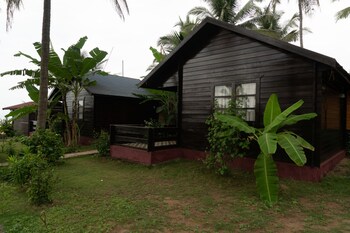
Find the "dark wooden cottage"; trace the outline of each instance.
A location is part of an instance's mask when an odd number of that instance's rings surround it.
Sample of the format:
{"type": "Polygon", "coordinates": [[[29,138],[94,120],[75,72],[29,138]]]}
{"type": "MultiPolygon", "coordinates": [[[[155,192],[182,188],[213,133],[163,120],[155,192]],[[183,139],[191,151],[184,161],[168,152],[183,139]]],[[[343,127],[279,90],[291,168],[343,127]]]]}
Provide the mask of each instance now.
{"type": "MultiPolygon", "coordinates": [[[[275,159],[280,161],[279,166],[279,172],[281,176],[291,176],[302,179],[318,180],[345,155],[347,100],[350,84],[350,75],[339,65],[335,59],[260,34],[213,19],[207,18],[161,63],[140,82],[139,87],[163,89],[176,91],[178,96],[178,106],[179,148],[195,153],[202,152],[207,148],[207,128],[204,122],[212,112],[216,100],[221,108],[227,107],[228,100],[232,99],[242,101],[241,110],[244,111],[246,120],[257,127],[262,126],[263,111],[269,97],[273,92],[278,95],[282,110],[301,99],[306,101],[298,113],[317,112],[318,118],[298,124],[295,129],[299,133],[315,146],[316,150],[307,154],[308,161],[306,167],[302,169],[291,166],[290,162],[286,155],[278,154],[275,159]]],[[[237,162],[241,166],[252,169],[252,163],[248,158],[237,162]]]]}
{"type": "MultiPolygon", "coordinates": [[[[93,75],[88,78],[92,81],[96,81],[96,85],[88,87],[79,94],[78,101],[79,106],[78,117],[78,121],[82,144],[86,143],[93,137],[95,132],[100,132],[100,130],[109,130],[110,124],[144,124],[144,120],[148,120],[155,116],[155,108],[153,103],[146,103],[142,104],[140,99],[133,94],[149,94],[146,89],[136,87],[140,80],[114,75],[109,75],[105,76],[99,75],[93,75]]],[[[73,93],[68,93],[67,100],[68,113],[72,115],[73,93]]]]}
{"type": "MultiPolygon", "coordinates": [[[[13,124],[13,128],[17,134],[22,135],[26,135],[27,137],[31,133],[35,131],[37,113],[35,112],[34,112],[27,115],[13,121],[12,124],[13,124]]],[[[8,110],[13,111],[24,107],[31,106],[35,104],[34,102],[27,102],[23,103],[11,106],[5,107],[4,106],[3,110],[8,110]]]]}

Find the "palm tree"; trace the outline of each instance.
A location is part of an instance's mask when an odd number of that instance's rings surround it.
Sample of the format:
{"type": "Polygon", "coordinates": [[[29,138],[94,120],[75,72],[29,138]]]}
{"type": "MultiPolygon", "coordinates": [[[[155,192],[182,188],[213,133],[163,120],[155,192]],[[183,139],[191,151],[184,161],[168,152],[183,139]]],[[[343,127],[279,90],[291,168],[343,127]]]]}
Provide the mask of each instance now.
{"type": "MultiPolygon", "coordinates": [[[[337,21],[341,19],[343,19],[347,18],[350,14],[350,6],[348,7],[347,7],[337,12],[335,16],[336,20],[337,21]]],[[[335,1],[337,0],[333,0],[333,2],[335,1]]]]}
{"type": "Polygon", "coordinates": [[[280,22],[282,16],[285,12],[276,10],[276,5],[280,2],[277,0],[271,0],[268,6],[257,12],[257,16],[253,19],[249,20],[255,24],[256,28],[252,28],[253,30],[265,35],[278,39],[288,42],[293,42],[298,40],[299,36],[299,31],[295,28],[298,28],[299,15],[297,13],[292,16],[286,23],[282,24],[280,22]]]}
{"type": "Polygon", "coordinates": [[[195,27],[198,23],[196,20],[191,20],[189,15],[188,14],[185,21],[183,21],[180,17],[178,22],[173,26],[179,29],[178,31],[174,31],[171,33],[164,36],[160,37],[157,43],[157,44],[162,50],[165,54],[170,53],[176,46],[180,44],[183,39],[188,36],[188,35],[195,27]]]}
{"type": "Polygon", "coordinates": [[[304,14],[307,15],[311,15],[313,12],[314,6],[320,6],[319,0],[296,0],[298,1],[299,17],[299,35],[300,47],[304,48],[303,37],[303,18],[304,14]]]}
{"type": "Polygon", "coordinates": [[[258,8],[255,4],[255,0],[250,0],[241,8],[239,8],[237,0],[203,0],[208,4],[209,8],[201,7],[195,7],[189,11],[188,15],[193,16],[197,18],[200,23],[204,18],[209,17],[215,18],[222,21],[241,26],[250,28],[252,25],[247,18],[252,17],[255,13],[258,8]]]}
{"type": "MultiPolygon", "coordinates": [[[[48,71],[49,55],[50,47],[49,49],[50,39],[50,30],[51,8],[51,0],[44,0],[43,16],[42,31],[42,38],[41,45],[42,43],[41,57],[42,59],[40,72],[40,84],[39,97],[38,114],[38,118],[37,127],[40,129],[44,129],[46,126],[46,115],[48,100],[48,71]]],[[[14,11],[19,9],[22,4],[22,0],[6,0],[7,6],[7,29],[11,25],[14,11]]],[[[120,2],[123,4],[128,14],[129,11],[126,0],[113,0],[112,2],[116,11],[120,17],[124,20],[124,14],[121,8],[120,2]]]]}

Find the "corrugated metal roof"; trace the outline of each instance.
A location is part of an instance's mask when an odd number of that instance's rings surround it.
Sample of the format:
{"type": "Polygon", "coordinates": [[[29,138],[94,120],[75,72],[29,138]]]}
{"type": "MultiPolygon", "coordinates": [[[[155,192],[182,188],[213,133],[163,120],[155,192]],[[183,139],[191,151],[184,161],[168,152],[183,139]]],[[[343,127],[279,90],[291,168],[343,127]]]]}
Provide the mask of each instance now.
{"type": "Polygon", "coordinates": [[[137,85],[141,80],[130,78],[124,77],[116,75],[107,75],[105,76],[96,74],[88,77],[90,78],[88,79],[96,81],[96,85],[86,88],[91,94],[100,95],[116,96],[127,97],[138,98],[132,94],[149,94],[146,90],[142,88],[138,88],[137,85]]]}
{"type": "Polygon", "coordinates": [[[31,106],[35,104],[34,102],[25,102],[23,103],[11,106],[5,107],[4,106],[3,110],[14,110],[22,108],[22,107],[31,106]]]}

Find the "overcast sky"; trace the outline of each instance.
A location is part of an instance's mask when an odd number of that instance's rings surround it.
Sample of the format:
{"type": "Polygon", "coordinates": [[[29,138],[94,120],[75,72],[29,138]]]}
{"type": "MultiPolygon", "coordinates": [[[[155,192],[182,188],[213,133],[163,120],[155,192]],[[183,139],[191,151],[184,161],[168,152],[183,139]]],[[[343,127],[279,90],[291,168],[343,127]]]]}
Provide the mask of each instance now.
{"type": "MultiPolygon", "coordinates": [[[[172,31],[174,25],[180,17],[184,18],[189,10],[195,6],[206,6],[202,0],[127,0],[129,7],[130,15],[126,15],[124,23],[118,16],[109,0],[60,0],[52,1],[51,40],[56,51],[62,56],[61,48],[66,48],[75,43],[80,37],[87,36],[88,40],[85,46],[86,51],[96,47],[108,52],[109,60],[105,68],[109,73],[121,75],[122,69],[122,61],[124,61],[124,76],[139,79],[147,74],[146,69],[152,62],[153,58],[149,46],[155,46],[158,38],[172,31]]],[[[21,11],[15,13],[12,30],[6,32],[6,22],[5,1],[0,1],[0,73],[15,69],[32,68],[26,59],[12,56],[19,51],[36,56],[36,52],[32,44],[41,40],[42,0],[24,1],[24,5],[21,11]]],[[[350,18],[336,22],[334,18],[335,12],[350,5],[349,1],[345,0],[331,4],[331,0],[321,0],[321,9],[316,9],[313,17],[307,17],[305,21],[306,26],[314,32],[306,34],[304,40],[304,47],[334,58],[348,71],[350,71],[350,18]]],[[[9,91],[8,89],[22,79],[18,77],[0,77],[0,120],[9,112],[1,109],[8,106],[25,102],[30,100],[24,90],[9,91]]],[[[290,15],[297,11],[295,0],[286,1],[280,8],[290,15]]]]}

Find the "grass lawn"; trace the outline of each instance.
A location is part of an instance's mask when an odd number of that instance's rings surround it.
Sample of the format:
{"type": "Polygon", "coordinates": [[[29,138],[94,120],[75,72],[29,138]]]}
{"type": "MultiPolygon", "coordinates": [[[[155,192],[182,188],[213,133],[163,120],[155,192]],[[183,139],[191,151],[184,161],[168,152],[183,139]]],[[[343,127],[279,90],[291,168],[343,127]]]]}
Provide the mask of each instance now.
{"type": "Polygon", "coordinates": [[[350,232],[350,160],[346,159],[339,169],[319,183],[315,183],[286,180],[281,181],[280,203],[271,208],[265,207],[260,201],[256,193],[253,174],[238,172],[229,177],[220,177],[210,172],[199,162],[181,160],[150,167],[102,158],[88,157],[69,159],[63,164],[54,169],[59,180],[56,184],[51,205],[36,208],[28,204],[26,194],[7,183],[0,183],[0,223],[6,232],[142,232],[330,232],[350,232]]]}

